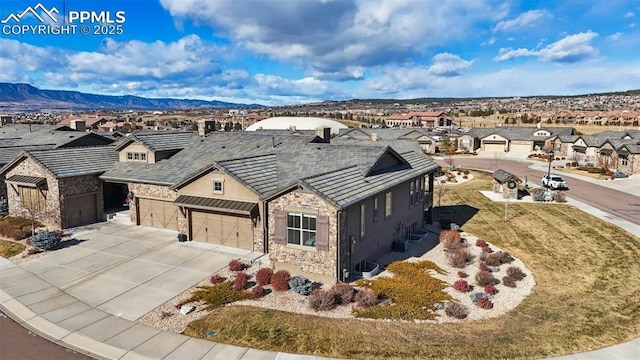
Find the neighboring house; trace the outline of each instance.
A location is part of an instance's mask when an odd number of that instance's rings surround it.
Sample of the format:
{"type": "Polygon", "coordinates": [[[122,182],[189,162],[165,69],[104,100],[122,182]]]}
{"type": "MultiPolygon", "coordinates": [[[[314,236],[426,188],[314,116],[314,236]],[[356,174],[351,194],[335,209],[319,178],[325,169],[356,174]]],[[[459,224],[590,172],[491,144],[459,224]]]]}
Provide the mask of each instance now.
{"type": "Polygon", "coordinates": [[[606,169],[614,171],[620,171],[629,175],[640,173],[640,169],[638,161],[640,154],[638,151],[640,148],[640,140],[636,139],[608,139],[599,147],[595,161],[597,165],[606,169]]]}
{"type": "Polygon", "coordinates": [[[118,143],[116,149],[120,155],[120,161],[123,162],[131,161],[147,163],[154,163],[169,158],[183,149],[194,139],[198,137],[198,134],[194,132],[176,131],[139,131],[133,133],[118,143]]]}
{"type": "MultiPolygon", "coordinates": [[[[505,152],[527,154],[541,150],[549,139],[555,136],[573,134],[573,128],[567,127],[539,128],[525,127],[499,127],[495,128],[473,128],[467,134],[462,137],[466,144],[472,144],[477,147],[471,150],[478,150],[486,152],[505,152]]],[[[461,146],[462,141],[458,140],[458,146],[459,150],[463,150],[461,146]]]]}
{"type": "Polygon", "coordinates": [[[416,128],[412,129],[382,128],[352,128],[348,129],[342,129],[337,137],[360,140],[413,140],[417,142],[422,150],[428,154],[433,154],[439,152],[440,142],[439,138],[432,136],[424,129],[420,129],[416,128]]]}
{"type": "Polygon", "coordinates": [[[432,128],[438,126],[449,126],[453,124],[452,118],[442,111],[437,111],[435,112],[410,112],[406,114],[393,114],[388,116],[385,120],[385,125],[389,127],[423,127],[432,128]]]}
{"type": "Polygon", "coordinates": [[[55,228],[66,228],[102,221],[105,207],[121,205],[126,192],[119,186],[104,187],[98,176],[114,165],[117,160],[117,154],[113,146],[65,148],[51,150],[42,150],[24,151],[17,157],[0,169],[0,175],[6,177],[7,190],[10,215],[35,219],[55,228]]]}
{"type": "MultiPolygon", "coordinates": [[[[0,167],[4,166],[24,151],[69,148],[73,147],[94,146],[110,145],[115,140],[95,134],[76,131],[66,126],[37,125],[33,124],[9,124],[0,127],[0,167]]],[[[0,173],[0,196],[7,197],[7,188],[3,177],[0,173]]]]}
{"type": "Polygon", "coordinates": [[[627,143],[620,146],[615,151],[617,155],[618,160],[616,166],[617,170],[629,175],[640,174],[640,141],[635,143],[627,143]]]}
{"type": "Polygon", "coordinates": [[[330,139],[329,128],[322,128],[315,136],[270,134],[239,132],[213,133],[189,143],[187,147],[166,160],[154,163],[124,161],[127,147],[120,147],[119,163],[100,177],[105,181],[126,184],[133,194],[130,215],[134,224],[179,230],[192,240],[240,248],[267,253],[276,267],[330,276],[340,280],[366,260],[373,260],[391,250],[393,240],[401,238],[422,227],[423,223],[431,220],[433,179],[439,166],[423,153],[415,140],[380,141],[345,139],[330,139]]]}

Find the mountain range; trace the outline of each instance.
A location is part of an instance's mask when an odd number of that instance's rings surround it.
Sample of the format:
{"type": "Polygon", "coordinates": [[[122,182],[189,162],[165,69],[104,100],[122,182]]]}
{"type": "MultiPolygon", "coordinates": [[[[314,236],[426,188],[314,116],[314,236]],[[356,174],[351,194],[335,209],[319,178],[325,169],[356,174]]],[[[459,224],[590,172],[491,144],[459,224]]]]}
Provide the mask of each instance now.
{"type": "Polygon", "coordinates": [[[21,111],[54,110],[98,110],[102,109],[119,110],[145,110],[150,109],[155,110],[225,108],[254,108],[263,106],[256,104],[243,104],[215,101],[163,98],[147,98],[129,95],[117,96],[90,94],[73,91],[53,90],[43,90],[28,84],[18,83],[0,83],[0,111],[21,111]]]}

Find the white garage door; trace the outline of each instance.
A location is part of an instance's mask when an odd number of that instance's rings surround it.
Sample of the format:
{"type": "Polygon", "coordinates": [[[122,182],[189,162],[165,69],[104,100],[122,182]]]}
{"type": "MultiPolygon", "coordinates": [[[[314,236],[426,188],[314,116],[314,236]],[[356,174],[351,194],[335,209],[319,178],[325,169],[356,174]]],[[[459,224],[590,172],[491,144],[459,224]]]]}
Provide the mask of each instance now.
{"type": "Polygon", "coordinates": [[[251,218],[223,214],[191,211],[191,234],[193,240],[252,250],[253,248],[253,227],[251,218]]]}
{"type": "Polygon", "coordinates": [[[504,152],[505,148],[505,142],[484,142],[484,151],[487,152],[504,152]]]}
{"type": "Polygon", "coordinates": [[[529,154],[531,151],[531,145],[529,144],[511,144],[510,147],[509,151],[511,152],[518,153],[524,153],[529,154]]]}

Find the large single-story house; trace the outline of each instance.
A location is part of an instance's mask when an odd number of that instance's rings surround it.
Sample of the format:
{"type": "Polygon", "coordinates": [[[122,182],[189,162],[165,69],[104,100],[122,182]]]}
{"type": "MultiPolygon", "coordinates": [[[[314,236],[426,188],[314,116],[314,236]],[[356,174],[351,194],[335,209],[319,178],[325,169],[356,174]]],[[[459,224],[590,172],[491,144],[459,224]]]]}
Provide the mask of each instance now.
{"type": "MultiPolygon", "coordinates": [[[[13,160],[24,151],[68,148],[90,146],[99,146],[108,145],[114,142],[114,139],[105,137],[97,134],[76,131],[68,126],[27,124],[7,124],[0,127],[0,168],[13,160]]],[[[7,197],[7,188],[2,174],[0,174],[0,196],[7,197]]]]}
{"type": "Polygon", "coordinates": [[[574,129],[570,127],[552,127],[548,128],[522,127],[498,127],[494,128],[472,128],[468,133],[463,135],[458,138],[458,150],[493,152],[506,152],[528,154],[542,149],[550,138],[561,135],[573,135],[574,129]]]}
{"type": "Polygon", "coordinates": [[[130,160],[126,153],[131,151],[130,146],[119,147],[119,162],[100,177],[105,181],[126,184],[132,196],[130,214],[133,224],[173,229],[185,234],[188,239],[267,253],[275,267],[329,276],[342,281],[365,261],[373,260],[391,250],[393,242],[422,227],[423,223],[431,220],[433,180],[439,166],[426,156],[414,140],[377,141],[345,139],[333,142],[328,128],[321,128],[312,136],[253,132],[212,133],[189,142],[185,148],[168,158],[154,163],[130,160]]]}
{"type": "Polygon", "coordinates": [[[404,114],[390,114],[385,120],[385,125],[391,127],[423,127],[432,128],[438,126],[450,126],[453,122],[452,118],[443,111],[425,112],[412,112],[414,111],[404,114]]]}
{"type": "Polygon", "coordinates": [[[0,174],[6,177],[7,191],[10,216],[33,218],[49,226],[57,228],[68,228],[103,220],[105,208],[121,206],[127,191],[118,185],[110,184],[105,186],[98,176],[113,166],[117,159],[117,153],[112,145],[91,147],[65,148],[58,149],[23,151],[20,155],[0,169],[0,174]]]}

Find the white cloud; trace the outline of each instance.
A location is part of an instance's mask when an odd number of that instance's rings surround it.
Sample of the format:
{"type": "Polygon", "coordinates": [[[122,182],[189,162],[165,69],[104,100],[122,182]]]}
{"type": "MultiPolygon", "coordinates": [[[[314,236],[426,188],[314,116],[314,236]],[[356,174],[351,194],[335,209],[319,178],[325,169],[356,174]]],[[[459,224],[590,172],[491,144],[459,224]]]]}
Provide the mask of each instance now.
{"type": "Polygon", "coordinates": [[[634,12],[630,11],[628,11],[624,16],[624,18],[633,18],[635,16],[634,12]]]}
{"type": "Polygon", "coordinates": [[[506,32],[519,29],[525,27],[529,26],[540,20],[548,18],[552,18],[553,16],[550,11],[544,10],[531,10],[521,14],[517,17],[513,19],[509,20],[501,21],[497,23],[493,30],[495,32],[502,31],[506,32]]]}
{"type": "Polygon", "coordinates": [[[361,79],[363,71],[352,71],[359,68],[383,65],[423,55],[432,47],[465,40],[468,35],[476,32],[480,23],[494,20],[505,15],[506,8],[503,2],[496,0],[464,0],[455,2],[436,0],[352,0],[330,1],[296,1],[295,5],[277,0],[246,1],[242,2],[227,0],[204,1],[200,0],[161,0],[161,4],[173,16],[181,21],[191,21],[198,25],[211,27],[216,35],[227,38],[232,42],[258,55],[265,55],[271,59],[304,64],[307,76],[327,80],[342,80],[361,79]]]}
{"type": "Polygon", "coordinates": [[[586,32],[570,35],[539,50],[530,50],[523,48],[518,49],[506,48],[500,48],[498,56],[494,57],[493,61],[502,61],[509,60],[521,57],[534,56],[547,61],[566,63],[572,63],[581,61],[593,57],[597,55],[597,49],[591,45],[591,41],[599,35],[591,31],[586,32]]]}
{"type": "Polygon", "coordinates": [[[326,95],[328,88],[327,82],[310,77],[308,77],[296,80],[286,79],[275,75],[257,74],[254,77],[258,89],[270,94],[273,95],[287,96],[308,95],[316,96],[321,95],[326,95]]]}
{"type": "Polygon", "coordinates": [[[465,70],[471,67],[473,61],[466,61],[462,59],[458,56],[453,54],[447,53],[443,53],[433,56],[433,65],[430,66],[428,70],[430,74],[437,76],[442,76],[446,77],[459,76],[461,75],[461,71],[465,70]]]}

